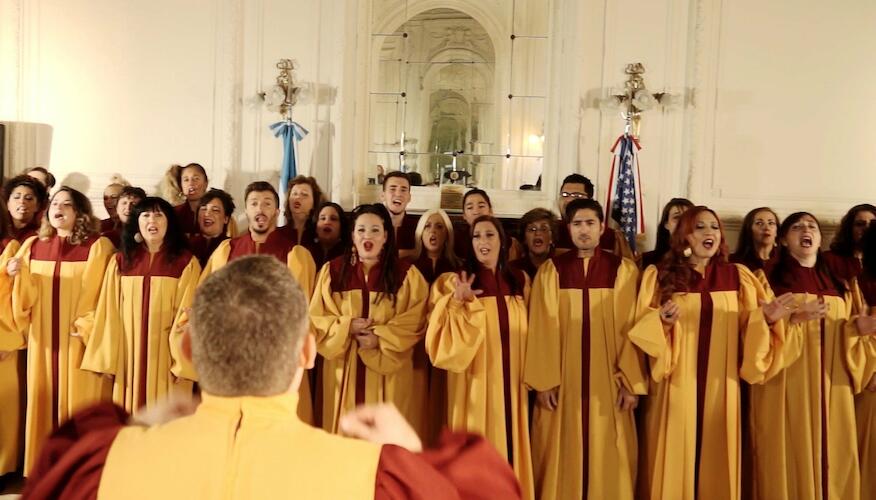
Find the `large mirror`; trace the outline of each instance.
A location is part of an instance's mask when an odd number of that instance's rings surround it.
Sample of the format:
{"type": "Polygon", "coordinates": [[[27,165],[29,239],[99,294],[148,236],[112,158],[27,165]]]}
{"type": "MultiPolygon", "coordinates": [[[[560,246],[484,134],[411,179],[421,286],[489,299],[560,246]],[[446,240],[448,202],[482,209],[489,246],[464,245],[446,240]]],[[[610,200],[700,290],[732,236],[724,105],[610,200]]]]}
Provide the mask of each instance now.
{"type": "Polygon", "coordinates": [[[371,37],[373,70],[369,89],[369,182],[376,182],[380,173],[392,170],[411,171],[415,183],[425,186],[437,186],[447,183],[497,190],[533,189],[539,184],[543,163],[547,76],[548,0],[522,0],[439,2],[446,7],[417,10],[426,2],[410,0],[399,10],[399,2],[374,0],[371,37]]]}

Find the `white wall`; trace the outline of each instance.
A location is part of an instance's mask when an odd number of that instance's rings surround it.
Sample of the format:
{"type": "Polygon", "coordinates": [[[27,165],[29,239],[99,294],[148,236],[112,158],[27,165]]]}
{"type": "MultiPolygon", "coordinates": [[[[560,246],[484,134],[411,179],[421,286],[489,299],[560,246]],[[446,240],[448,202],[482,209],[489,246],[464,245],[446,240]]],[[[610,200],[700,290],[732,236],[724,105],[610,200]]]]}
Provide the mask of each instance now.
{"type": "MultiPolygon", "coordinates": [[[[834,222],[849,205],[874,200],[876,100],[868,98],[868,84],[876,79],[876,68],[867,63],[876,46],[871,27],[876,25],[876,3],[859,0],[836,5],[815,0],[652,0],[552,0],[551,71],[545,149],[547,191],[567,172],[579,170],[597,181],[600,201],[605,199],[611,146],[624,125],[616,112],[601,111],[596,102],[610,87],[622,87],[626,63],[644,62],[648,87],[678,94],[685,103],[672,109],[648,111],[643,118],[641,162],[650,235],[664,201],[679,195],[717,207],[725,217],[737,219],[753,206],[774,205],[783,214],[806,208],[834,222]]],[[[118,171],[134,182],[152,188],[170,163],[199,161],[206,165],[214,182],[240,197],[244,185],[255,178],[276,178],[282,148],[266,127],[279,117],[262,109],[256,93],[273,83],[278,58],[297,58],[305,91],[294,117],[311,132],[300,146],[302,171],[311,173],[347,207],[370,196],[355,189],[367,147],[366,104],[371,1],[364,0],[213,0],[169,1],[0,0],[0,120],[39,121],[54,126],[51,168],[62,177],[74,171],[88,175],[95,201],[108,175],[118,171]]],[[[523,205],[517,192],[499,197],[499,211],[510,212],[523,205]]]]}

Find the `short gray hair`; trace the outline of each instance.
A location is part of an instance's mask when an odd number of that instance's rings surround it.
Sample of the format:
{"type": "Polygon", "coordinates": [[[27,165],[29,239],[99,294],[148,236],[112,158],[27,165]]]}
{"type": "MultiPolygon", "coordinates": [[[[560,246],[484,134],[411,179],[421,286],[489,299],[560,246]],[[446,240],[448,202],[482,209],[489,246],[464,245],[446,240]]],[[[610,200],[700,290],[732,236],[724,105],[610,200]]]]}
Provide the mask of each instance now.
{"type": "Polygon", "coordinates": [[[192,358],[201,385],[206,392],[219,396],[267,396],[280,394],[289,389],[298,363],[298,355],[308,328],[307,302],[301,289],[287,268],[272,256],[254,256],[236,259],[208,277],[197,289],[191,313],[192,358]]]}

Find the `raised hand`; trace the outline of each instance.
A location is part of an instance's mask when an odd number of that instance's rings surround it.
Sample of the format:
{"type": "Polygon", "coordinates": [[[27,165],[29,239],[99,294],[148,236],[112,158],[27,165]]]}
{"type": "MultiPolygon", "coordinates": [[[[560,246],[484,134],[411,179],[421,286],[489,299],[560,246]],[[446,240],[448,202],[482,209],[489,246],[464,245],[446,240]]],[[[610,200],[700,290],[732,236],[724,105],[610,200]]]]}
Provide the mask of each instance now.
{"type": "Polygon", "coordinates": [[[764,315],[768,324],[772,325],[778,321],[792,314],[796,310],[796,306],[792,292],[788,292],[767,303],[761,300],[760,304],[763,308],[764,315]]]}
{"type": "Polygon", "coordinates": [[[791,314],[791,323],[796,324],[819,319],[824,318],[829,310],[829,306],[822,297],[817,299],[807,302],[797,307],[796,311],[791,314]]]}
{"type": "Polygon", "coordinates": [[[470,302],[477,296],[482,294],[483,290],[473,290],[472,286],[475,279],[475,274],[467,275],[466,271],[462,271],[459,276],[456,277],[455,281],[456,287],[454,291],[454,299],[463,302],[470,302]]]}

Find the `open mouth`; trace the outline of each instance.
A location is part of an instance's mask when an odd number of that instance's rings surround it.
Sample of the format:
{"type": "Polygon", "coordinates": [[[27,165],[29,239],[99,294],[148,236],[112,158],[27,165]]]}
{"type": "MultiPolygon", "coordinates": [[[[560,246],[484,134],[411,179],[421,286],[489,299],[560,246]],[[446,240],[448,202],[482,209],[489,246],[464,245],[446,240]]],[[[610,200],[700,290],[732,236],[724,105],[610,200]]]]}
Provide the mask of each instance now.
{"type": "Polygon", "coordinates": [[[328,235],[332,234],[332,228],[329,226],[324,226],[320,228],[320,231],[325,234],[328,235]]]}
{"type": "Polygon", "coordinates": [[[813,240],[811,236],[805,235],[801,238],[800,243],[801,247],[806,248],[811,248],[813,245],[813,240]]]}
{"type": "Polygon", "coordinates": [[[297,202],[293,202],[292,206],[293,210],[300,210],[301,206],[301,203],[296,201],[297,202]]]}
{"type": "Polygon", "coordinates": [[[704,240],[703,239],[702,246],[708,250],[710,250],[714,248],[716,244],[715,240],[711,238],[708,238],[704,240]]]}
{"type": "Polygon", "coordinates": [[[264,215],[258,215],[254,217],[254,221],[255,223],[260,225],[268,223],[267,222],[267,217],[264,215]]]}
{"type": "Polygon", "coordinates": [[[478,253],[482,256],[486,256],[490,254],[491,253],[491,249],[487,247],[482,247],[478,249],[478,253]]]}
{"type": "Polygon", "coordinates": [[[150,235],[154,235],[158,234],[158,228],[150,225],[151,226],[147,226],[146,230],[150,235]]]}
{"type": "Polygon", "coordinates": [[[366,251],[370,253],[373,249],[374,247],[374,243],[369,241],[367,241],[363,243],[363,247],[366,251]]]}
{"type": "Polygon", "coordinates": [[[398,198],[394,198],[391,200],[391,204],[395,207],[401,207],[402,205],[403,204],[401,199],[398,198]]]}
{"type": "Polygon", "coordinates": [[[533,246],[538,247],[540,247],[544,245],[545,243],[543,239],[539,237],[536,237],[533,241],[533,246]]]}
{"type": "Polygon", "coordinates": [[[437,236],[430,236],[428,239],[429,244],[432,246],[437,246],[438,244],[438,240],[437,236]]]}
{"type": "Polygon", "coordinates": [[[202,225],[206,227],[210,227],[214,224],[214,220],[209,218],[204,218],[203,221],[202,225]]]}

